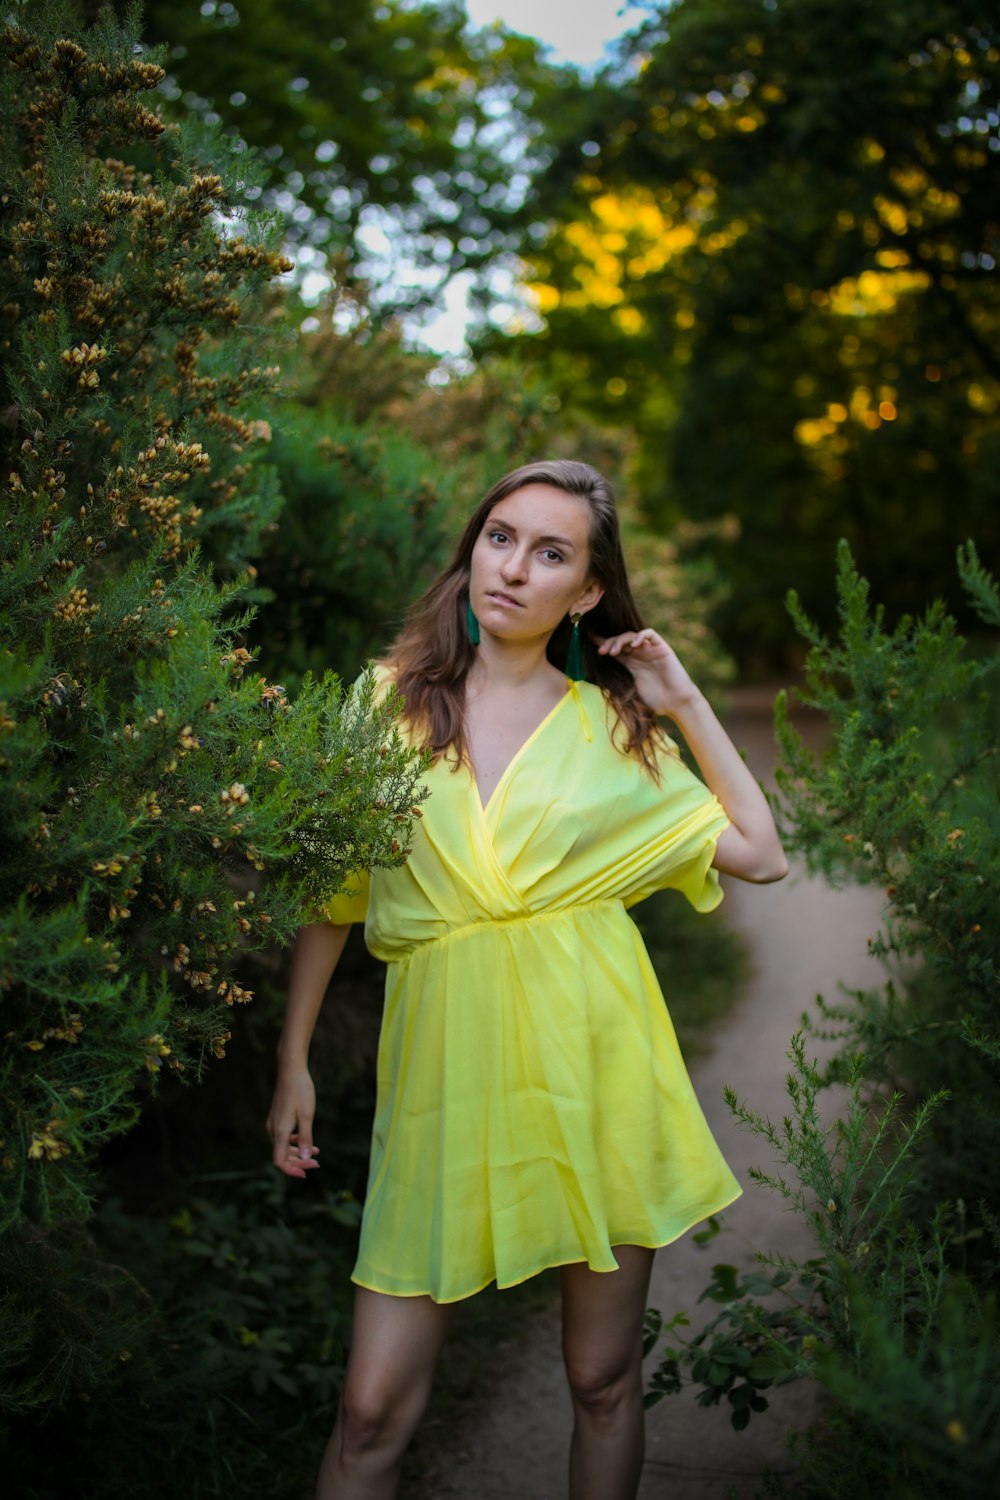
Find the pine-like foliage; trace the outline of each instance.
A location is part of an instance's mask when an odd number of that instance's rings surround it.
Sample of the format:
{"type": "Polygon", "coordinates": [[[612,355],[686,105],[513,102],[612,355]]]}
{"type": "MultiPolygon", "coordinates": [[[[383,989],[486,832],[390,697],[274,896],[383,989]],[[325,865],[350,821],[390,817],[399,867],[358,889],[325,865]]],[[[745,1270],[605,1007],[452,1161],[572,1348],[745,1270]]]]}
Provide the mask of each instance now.
{"type": "MultiPolygon", "coordinates": [[[[810,1374],[826,1393],[823,1428],[799,1446],[804,1471],[793,1485],[769,1493],[844,1500],[877,1494],[916,1500],[976,1500],[988,1492],[1000,1458],[996,1274],[1000,1251],[1000,1171],[989,1145],[1000,1129],[1000,947],[995,916],[1000,896],[1000,820],[996,685],[1000,661],[989,639],[970,647],[940,603],[890,628],[842,543],[838,571],[840,638],[828,640],[790,599],[797,626],[810,644],[802,701],[826,714],[832,732],[822,758],[808,750],[779,702],[780,808],[786,845],[829,877],[880,884],[887,897],[882,931],[869,941],[893,975],[885,988],[824,1003],[811,1027],[840,1040],[833,1062],[821,1073],[800,1034],[792,1042],[787,1113],[778,1124],[729,1095],[731,1109],[779,1161],[778,1171],[751,1173],[810,1223],[816,1252],[804,1263],[761,1253],[771,1270],[740,1277],[732,1266],[717,1266],[705,1294],[725,1309],[693,1340],[678,1333],[688,1319],[651,1320],[651,1342],[664,1330],[670,1340],[653,1382],[653,1400],[694,1382],[703,1405],[728,1400],[738,1427],[766,1408],[769,1387],[810,1374]],[[838,1118],[829,1126],[817,1101],[831,1081],[848,1085],[838,1118]]],[[[969,542],[958,555],[959,574],[984,627],[1000,627],[1000,593],[969,542]]]]}
{"type": "MultiPolygon", "coordinates": [[[[999,655],[985,640],[974,651],[957,633],[955,621],[939,603],[888,628],[882,609],[869,606],[867,582],[858,575],[845,544],[839,558],[840,641],[830,642],[815,630],[792,599],[797,626],[811,644],[803,701],[827,715],[832,733],[829,749],[819,763],[806,749],[779,704],[779,732],[785,764],[779,779],[789,845],[830,876],[879,884],[887,896],[883,931],[871,940],[873,950],[888,961],[894,979],[883,992],[857,995],[844,1005],[827,1007],[827,1016],[842,1025],[847,1053],[862,1052],[869,1077],[899,1085],[918,1098],[946,1090],[950,1101],[937,1117],[926,1165],[930,1195],[1000,1205],[1000,1170],[983,1143],[1000,1131],[1000,939],[995,918],[1000,886],[1000,761],[997,750],[999,655]]],[[[958,569],[972,605],[988,628],[1000,626],[1000,594],[969,543],[959,551],[958,569]]]]}
{"type": "Polygon", "coordinates": [[[210,151],[229,149],[164,125],[145,96],[162,75],[138,48],[138,13],[82,30],[71,7],[41,1],[16,6],[4,33],[0,92],[3,360],[0,418],[3,487],[0,538],[0,922],[0,1208],[7,1273],[27,1260],[50,1271],[12,1286],[3,1337],[15,1408],[46,1402],[73,1383],[72,1320],[55,1317],[61,1227],[88,1214],[94,1153],[137,1115],[136,1081],[167,1067],[194,1078],[211,1055],[222,1057],[236,1005],[252,998],[238,968],[244,956],[288,935],[354,869],[404,858],[421,766],[394,735],[391,705],[373,710],[369,686],[342,701],[335,681],[308,682],[294,702],[257,671],[241,640],[258,538],[278,512],[275,482],[255,457],[270,436],[265,409],[277,373],[251,320],[254,293],[287,267],[267,227],[241,218],[231,205],[250,169],[241,157],[216,170],[210,151]]]}
{"type": "MultiPolygon", "coordinates": [[[[1000,1404],[995,1377],[998,1340],[996,1298],[954,1265],[969,1226],[961,1205],[941,1205],[926,1224],[913,1220],[912,1168],[942,1100],[933,1098],[906,1116],[898,1095],[872,1102],[860,1057],[850,1062],[839,1118],[830,1126],[819,1103],[825,1082],[799,1034],[792,1039],[785,1116],[774,1122],[726,1092],[732,1112],[758,1138],[776,1169],[750,1169],[753,1180],[775,1192],[810,1225],[815,1249],[805,1262],[758,1251],[761,1268],[741,1275],[733,1265],[717,1264],[701,1299],[721,1309],[691,1338],[683,1332],[690,1320],[681,1312],[666,1323],[655,1310],[647,1316],[647,1348],[665,1338],[646,1404],[695,1385],[702,1407],[727,1402],[733,1427],[743,1429],[768,1408],[771,1388],[806,1377],[816,1381],[825,1394],[822,1428],[798,1435],[795,1479],[764,1491],[787,1500],[849,1500],[876,1495],[911,1500],[978,1500],[988,1492],[1000,1455],[1000,1404]]],[[[718,1227],[714,1222],[698,1238],[708,1243],[718,1227]]]]}

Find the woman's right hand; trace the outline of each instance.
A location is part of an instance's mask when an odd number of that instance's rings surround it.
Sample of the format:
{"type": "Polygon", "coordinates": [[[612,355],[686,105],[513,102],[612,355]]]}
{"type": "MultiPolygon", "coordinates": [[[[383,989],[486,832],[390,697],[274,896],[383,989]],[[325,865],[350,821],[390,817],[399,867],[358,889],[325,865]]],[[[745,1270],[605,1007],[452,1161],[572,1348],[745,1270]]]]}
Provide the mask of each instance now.
{"type": "Polygon", "coordinates": [[[317,1167],[318,1149],[312,1145],[312,1128],[315,1109],[315,1089],[308,1068],[309,1045],[326,989],[344,947],[351,925],[323,921],[306,925],[298,931],[292,956],[288,1006],[277,1050],[278,1078],[266,1128],[273,1142],[273,1162],[284,1174],[302,1179],[310,1168],[317,1167]]]}
{"type": "Polygon", "coordinates": [[[280,1070],[266,1126],[273,1144],[273,1164],[290,1177],[304,1178],[307,1171],[320,1165],[316,1159],[319,1149],[312,1143],[312,1128],[315,1111],[315,1089],[308,1067],[303,1065],[280,1070]]]}

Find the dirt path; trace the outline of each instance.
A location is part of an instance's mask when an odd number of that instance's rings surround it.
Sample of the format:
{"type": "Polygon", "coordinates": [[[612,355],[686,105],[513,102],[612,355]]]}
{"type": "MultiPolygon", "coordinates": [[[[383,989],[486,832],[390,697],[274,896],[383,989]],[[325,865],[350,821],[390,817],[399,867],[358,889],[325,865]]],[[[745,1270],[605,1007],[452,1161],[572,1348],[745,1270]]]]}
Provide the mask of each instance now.
{"type": "MultiPolygon", "coordinates": [[[[786,1049],[803,1013],[818,992],[833,998],[840,982],[854,988],[878,982],[879,970],[867,952],[866,937],[876,929],[879,907],[877,891],[835,891],[795,870],[780,887],[759,888],[728,881],[725,905],[730,920],[746,938],[755,972],[739,1005],[726,1021],[712,1055],[691,1070],[699,1097],[722,1150],[745,1187],[744,1196],[724,1214],[724,1234],[702,1249],[688,1237],[656,1255],[650,1301],[667,1318],[680,1309],[698,1317],[697,1299],[719,1260],[750,1269],[756,1248],[808,1255],[811,1248],[800,1220],[790,1216],[777,1196],[748,1182],[747,1167],[768,1164],[763,1146],[733,1122],[722,1097],[728,1083],[759,1112],[780,1118],[785,1106],[786,1049]]],[[[544,1313],[507,1362],[510,1374],[475,1421],[453,1433],[436,1488],[440,1500],[565,1500],[567,1450],[571,1421],[559,1355],[558,1308],[544,1313]]],[[[788,1468],[783,1435],[809,1420],[810,1392],[793,1385],[773,1393],[772,1412],[740,1434],[731,1429],[728,1405],[702,1411],[688,1392],[661,1402],[648,1413],[648,1443],[639,1500],[753,1500],[764,1468],[788,1468]]],[[[758,777],[769,776],[773,762],[769,697],[742,695],[729,715],[729,728],[758,777]]]]}

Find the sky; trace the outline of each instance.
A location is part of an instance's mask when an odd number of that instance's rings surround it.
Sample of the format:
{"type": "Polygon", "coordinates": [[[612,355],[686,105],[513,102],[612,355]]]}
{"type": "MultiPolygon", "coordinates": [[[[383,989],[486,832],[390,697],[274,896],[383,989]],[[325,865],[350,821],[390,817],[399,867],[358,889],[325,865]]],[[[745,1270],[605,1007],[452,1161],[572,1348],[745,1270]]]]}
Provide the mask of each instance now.
{"type": "MultiPolygon", "coordinates": [[[[570,63],[586,69],[602,63],[606,46],[645,19],[646,13],[626,0],[464,0],[471,25],[478,28],[501,21],[510,29],[536,37],[550,49],[549,60],[555,63],[570,63]]],[[[455,358],[465,349],[465,335],[469,320],[468,294],[471,277],[459,274],[446,287],[441,308],[423,317],[408,330],[415,342],[432,352],[455,358]]],[[[495,278],[495,289],[502,311],[504,295],[516,295],[508,273],[495,278]]]]}
{"type": "MultiPolygon", "coordinates": [[[[510,29],[536,38],[549,49],[548,59],[555,64],[571,64],[584,69],[597,68],[605,59],[605,49],[625,32],[636,28],[649,14],[629,0],[463,0],[470,23],[476,29],[501,21],[510,29]]],[[[438,308],[403,322],[411,343],[461,366],[467,353],[466,334],[470,321],[469,291],[473,279],[469,273],[459,273],[446,284],[438,308]]],[[[523,306],[512,268],[499,268],[492,276],[496,315],[501,323],[516,312],[530,320],[530,309],[523,306]]],[[[372,224],[360,239],[374,259],[371,269],[376,282],[391,260],[390,227],[372,224]]],[[[324,272],[307,275],[303,288],[307,301],[320,295],[329,283],[324,272]]]]}
{"type": "Polygon", "coordinates": [[[550,61],[573,63],[583,67],[593,66],[601,62],[605,46],[626,31],[635,27],[643,18],[643,12],[627,0],[465,0],[465,8],[473,25],[480,28],[501,19],[512,30],[536,37],[552,49],[550,61]]]}

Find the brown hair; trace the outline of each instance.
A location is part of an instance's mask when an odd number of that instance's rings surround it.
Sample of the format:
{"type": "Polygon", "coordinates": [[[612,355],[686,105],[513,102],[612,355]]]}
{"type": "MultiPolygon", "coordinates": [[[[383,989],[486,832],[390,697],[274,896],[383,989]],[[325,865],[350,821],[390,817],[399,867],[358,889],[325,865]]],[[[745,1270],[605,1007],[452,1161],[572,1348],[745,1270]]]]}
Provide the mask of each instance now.
{"type": "MultiPolygon", "coordinates": [[[[388,651],[385,664],[393,668],[409,721],[436,756],[454,749],[459,760],[465,755],[464,684],[476,656],[466,628],[472,549],[491,510],[502,500],[530,484],[545,484],[586,500],[591,510],[589,573],[604,589],[603,597],[581,622],[581,643],[587,679],[599,686],[616,711],[624,751],[637,753],[654,776],[658,773],[653,748],[664,735],[652,710],[643,701],[627,668],[619,660],[599,655],[589,633],[602,637],[644,628],[627,579],[614,494],[608,481],[587,463],[568,460],[550,460],[527,464],[502,477],[486,494],[467,523],[450,565],[408,611],[402,630],[388,651]]],[[[572,626],[567,618],[560,623],[548,642],[547,655],[554,666],[564,669],[572,626]]]]}

